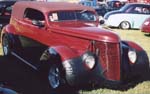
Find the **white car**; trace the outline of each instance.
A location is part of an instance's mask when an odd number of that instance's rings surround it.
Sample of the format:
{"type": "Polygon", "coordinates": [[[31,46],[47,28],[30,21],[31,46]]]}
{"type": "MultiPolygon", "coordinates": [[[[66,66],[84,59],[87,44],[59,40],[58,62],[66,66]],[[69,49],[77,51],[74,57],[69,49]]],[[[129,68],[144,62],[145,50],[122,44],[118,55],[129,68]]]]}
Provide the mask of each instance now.
{"type": "Polygon", "coordinates": [[[141,4],[133,3],[129,3],[131,4],[127,4],[124,6],[119,10],[109,12],[104,15],[105,23],[107,26],[112,27],[120,27],[122,29],[140,29],[141,26],[144,21],[149,17],[150,17],[150,5],[146,4],[141,4]]]}

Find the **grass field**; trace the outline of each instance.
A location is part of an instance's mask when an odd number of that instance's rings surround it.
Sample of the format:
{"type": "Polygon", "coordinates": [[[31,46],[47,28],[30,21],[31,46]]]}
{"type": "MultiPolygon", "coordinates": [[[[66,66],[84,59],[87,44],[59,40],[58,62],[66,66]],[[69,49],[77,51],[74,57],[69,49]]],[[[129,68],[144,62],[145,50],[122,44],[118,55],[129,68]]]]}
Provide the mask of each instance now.
{"type": "MultiPolygon", "coordinates": [[[[137,84],[136,84],[132,87],[128,88],[130,89],[125,90],[121,91],[123,90],[116,90],[104,88],[102,88],[90,91],[80,91],[81,94],[150,94],[150,81],[145,81],[141,82],[137,84]]],[[[141,46],[142,46],[143,50],[144,48],[145,50],[148,54],[149,58],[150,56],[150,36],[147,34],[143,34],[145,33],[140,32],[140,30],[127,30],[113,29],[113,31],[117,33],[121,38],[121,39],[125,40],[129,40],[135,42],[141,46]]]]}
{"type": "MultiPolygon", "coordinates": [[[[133,86],[126,90],[116,90],[104,88],[101,88],[93,90],[87,91],[89,90],[82,90],[78,91],[81,93],[79,94],[150,94],[150,81],[145,81],[141,82],[133,86]]],[[[148,53],[148,54],[150,58],[150,36],[146,35],[138,30],[127,30],[113,29],[114,31],[115,32],[121,36],[121,39],[126,40],[128,40],[133,41],[137,43],[144,48],[147,53],[148,53]]],[[[1,49],[1,45],[0,48],[0,53],[2,52],[1,49]]]]}

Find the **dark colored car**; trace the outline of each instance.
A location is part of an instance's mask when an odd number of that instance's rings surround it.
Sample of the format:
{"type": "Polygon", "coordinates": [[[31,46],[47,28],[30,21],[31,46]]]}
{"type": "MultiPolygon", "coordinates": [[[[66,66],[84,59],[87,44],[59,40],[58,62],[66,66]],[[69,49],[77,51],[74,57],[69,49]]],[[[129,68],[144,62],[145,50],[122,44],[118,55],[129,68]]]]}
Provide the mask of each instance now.
{"type": "Polygon", "coordinates": [[[149,33],[150,35],[150,17],[147,19],[146,19],[142,25],[141,30],[142,32],[149,33]]]}
{"type": "Polygon", "coordinates": [[[106,82],[121,82],[129,78],[132,78],[136,76],[143,77],[148,72],[149,68],[149,61],[146,52],[140,46],[133,42],[129,41],[121,40],[119,36],[112,32],[108,30],[98,27],[99,23],[99,18],[97,14],[93,8],[88,7],[77,4],[61,2],[27,2],[18,2],[14,5],[11,18],[10,23],[3,28],[1,36],[2,47],[4,56],[8,56],[12,55],[16,57],[29,66],[43,74],[42,78],[43,77],[48,81],[50,86],[54,89],[60,88],[63,84],[67,84],[70,86],[80,86],[92,83],[104,84],[106,82]]]}
{"type": "Polygon", "coordinates": [[[0,29],[2,29],[2,27],[9,23],[9,19],[10,21],[12,7],[13,5],[16,1],[6,0],[4,1],[0,1],[0,29]]]}
{"type": "Polygon", "coordinates": [[[100,5],[96,8],[94,8],[98,15],[103,17],[108,11],[111,11],[107,8],[109,7],[104,3],[105,4],[98,4],[100,5]]]}
{"type": "Polygon", "coordinates": [[[126,4],[126,2],[122,2],[118,0],[109,0],[111,1],[107,1],[107,3],[109,11],[118,10],[126,4]]]}

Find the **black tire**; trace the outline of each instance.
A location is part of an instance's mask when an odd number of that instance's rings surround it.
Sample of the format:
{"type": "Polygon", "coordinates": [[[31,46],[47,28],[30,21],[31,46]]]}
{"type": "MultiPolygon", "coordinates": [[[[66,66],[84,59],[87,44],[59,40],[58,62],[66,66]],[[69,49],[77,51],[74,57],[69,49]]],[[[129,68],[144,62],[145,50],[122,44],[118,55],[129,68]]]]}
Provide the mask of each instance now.
{"type": "Polygon", "coordinates": [[[2,44],[3,56],[7,56],[10,57],[11,55],[11,43],[7,34],[5,34],[2,38],[2,44]]]}
{"type": "Polygon", "coordinates": [[[56,89],[60,87],[61,85],[61,76],[60,72],[61,70],[58,65],[54,64],[52,64],[49,69],[47,77],[48,77],[48,81],[50,86],[52,89],[56,89]]]}
{"type": "Polygon", "coordinates": [[[124,21],[122,22],[121,22],[119,27],[122,29],[126,30],[131,28],[131,26],[129,22],[128,21],[124,21]]]}
{"type": "Polygon", "coordinates": [[[40,59],[41,64],[39,68],[39,70],[41,77],[45,79],[47,83],[49,83],[50,88],[55,91],[60,89],[64,85],[66,80],[65,79],[65,70],[64,72],[63,68],[59,55],[54,56],[50,55],[48,51],[46,50],[43,54],[40,59]]]}

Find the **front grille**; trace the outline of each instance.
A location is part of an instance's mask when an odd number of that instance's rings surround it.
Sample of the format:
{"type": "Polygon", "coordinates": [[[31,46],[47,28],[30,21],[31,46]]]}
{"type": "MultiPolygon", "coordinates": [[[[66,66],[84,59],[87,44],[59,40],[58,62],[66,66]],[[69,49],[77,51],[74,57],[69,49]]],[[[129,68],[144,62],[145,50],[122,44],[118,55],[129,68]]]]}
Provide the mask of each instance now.
{"type": "Polygon", "coordinates": [[[120,80],[120,48],[119,43],[111,43],[97,42],[96,44],[96,48],[100,49],[99,50],[99,60],[101,65],[103,69],[104,77],[105,75],[106,79],[111,80],[120,80]]]}

